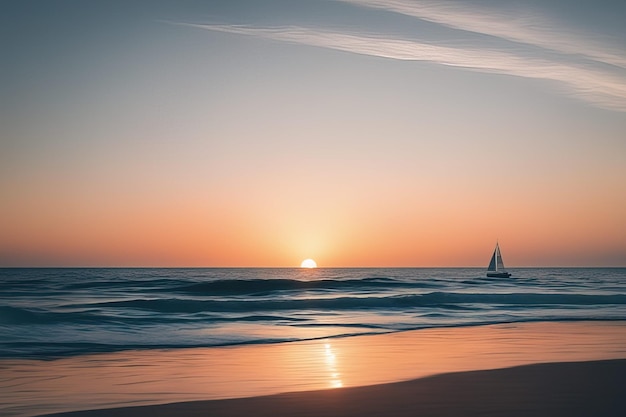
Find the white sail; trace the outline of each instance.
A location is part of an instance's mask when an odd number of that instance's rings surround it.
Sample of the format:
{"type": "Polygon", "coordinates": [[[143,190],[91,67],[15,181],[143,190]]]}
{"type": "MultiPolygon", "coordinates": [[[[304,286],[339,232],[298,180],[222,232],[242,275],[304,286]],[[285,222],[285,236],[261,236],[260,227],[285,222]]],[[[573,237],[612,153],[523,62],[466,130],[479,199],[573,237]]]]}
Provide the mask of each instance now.
{"type": "Polygon", "coordinates": [[[489,265],[487,269],[487,275],[495,277],[506,277],[511,276],[505,269],[498,243],[497,243],[490,261],[489,265]]]}

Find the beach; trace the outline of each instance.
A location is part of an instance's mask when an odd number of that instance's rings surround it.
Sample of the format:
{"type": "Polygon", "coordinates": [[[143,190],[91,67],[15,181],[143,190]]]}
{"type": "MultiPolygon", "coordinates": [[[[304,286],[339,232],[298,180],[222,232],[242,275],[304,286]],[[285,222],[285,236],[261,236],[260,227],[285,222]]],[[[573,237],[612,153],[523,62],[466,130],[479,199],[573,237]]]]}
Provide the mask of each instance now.
{"type": "Polygon", "coordinates": [[[88,417],[185,416],[189,417],[202,416],[229,417],[253,415],[261,417],[292,416],[308,417],[323,416],[327,417],[404,416],[541,416],[551,417],[566,416],[623,416],[626,412],[626,401],[623,390],[626,385],[626,360],[558,363],[531,365],[495,370],[452,373],[403,382],[363,387],[293,393],[242,399],[189,402],[154,406],[132,407],[61,414],[57,417],[88,417]]]}
{"type": "Polygon", "coordinates": [[[164,350],[137,350],[46,360],[3,360],[1,404],[5,416],[31,416],[76,411],[80,416],[205,415],[342,415],[525,415],[613,415],[620,408],[626,367],[626,321],[588,322],[543,322],[428,329],[387,334],[333,338],[276,344],[164,350]]]}

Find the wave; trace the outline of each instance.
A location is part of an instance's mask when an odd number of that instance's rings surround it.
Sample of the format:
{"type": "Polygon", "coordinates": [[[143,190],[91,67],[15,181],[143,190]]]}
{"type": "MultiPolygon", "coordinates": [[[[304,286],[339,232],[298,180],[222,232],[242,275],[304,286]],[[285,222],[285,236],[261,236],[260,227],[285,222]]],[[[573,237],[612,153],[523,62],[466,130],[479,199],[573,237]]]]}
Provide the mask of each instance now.
{"type": "Polygon", "coordinates": [[[119,318],[112,317],[108,318],[102,315],[97,311],[81,311],[63,312],[29,308],[23,308],[7,306],[0,306],[0,325],[33,324],[79,323],[92,324],[100,324],[107,321],[119,321],[119,318]]]}
{"type": "Polygon", "coordinates": [[[302,341],[322,340],[358,336],[386,334],[426,329],[508,324],[540,322],[617,321],[621,321],[625,319],[607,316],[589,317],[547,317],[541,318],[520,316],[516,317],[493,319],[471,319],[453,324],[447,323],[413,324],[396,327],[371,324],[345,324],[341,325],[325,324],[309,325],[316,328],[324,327],[341,328],[343,331],[317,336],[309,336],[257,337],[243,338],[237,337],[218,340],[181,340],[173,338],[167,341],[141,342],[137,339],[133,341],[126,340],[119,342],[111,341],[99,343],[90,342],[54,341],[0,341],[0,359],[27,358],[35,358],[39,360],[52,360],[65,357],[98,353],[107,353],[131,350],[175,349],[222,347],[249,345],[262,345],[278,343],[302,341]]]}
{"type": "Polygon", "coordinates": [[[293,279],[230,279],[199,283],[171,288],[166,290],[181,293],[209,295],[244,295],[282,291],[323,290],[338,290],[383,288],[387,287],[394,288],[426,288],[436,286],[430,283],[401,281],[389,278],[366,278],[362,279],[349,279],[345,280],[327,279],[309,281],[293,279]]]}
{"type": "Polygon", "coordinates": [[[515,278],[505,279],[485,278],[482,269],[322,269],[251,269],[140,269],[0,270],[3,291],[0,297],[0,357],[49,357],[133,349],[223,346],[250,343],[255,344],[411,330],[415,329],[532,321],[601,320],[623,320],[626,316],[626,269],[538,269],[516,270],[515,278]]]}
{"type": "MultiPolygon", "coordinates": [[[[485,311],[491,309],[507,310],[529,308],[572,308],[590,306],[626,306],[626,294],[615,294],[527,293],[479,293],[432,292],[423,294],[380,296],[363,296],[283,298],[258,296],[216,299],[178,298],[147,298],[67,305],[62,309],[49,310],[35,307],[30,308],[6,306],[0,306],[0,325],[72,323],[86,324],[121,323],[144,324],[202,320],[207,323],[225,321],[277,321],[288,322],[300,320],[294,315],[277,315],[278,311],[338,311],[365,310],[375,312],[422,309],[421,314],[457,310],[485,311]],[[223,316],[229,313],[235,313],[233,317],[223,316]]],[[[325,282],[323,288],[337,284],[325,282]]],[[[273,284],[286,288],[285,282],[273,284]]],[[[203,289],[204,283],[193,287],[203,289]]],[[[289,284],[293,286],[293,280],[286,280],[289,284]]]]}
{"type": "Polygon", "coordinates": [[[278,299],[197,300],[173,298],[165,299],[140,299],[91,304],[91,306],[106,307],[117,307],[147,310],[166,313],[232,312],[255,311],[299,310],[336,310],[426,307],[449,308],[455,309],[470,308],[472,304],[544,306],[626,305],[626,294],[605,295],[520,293],[498,294],[434,292],[420,295],[400,295],[384,297],[348,297],[326,298],[278,299]]]}

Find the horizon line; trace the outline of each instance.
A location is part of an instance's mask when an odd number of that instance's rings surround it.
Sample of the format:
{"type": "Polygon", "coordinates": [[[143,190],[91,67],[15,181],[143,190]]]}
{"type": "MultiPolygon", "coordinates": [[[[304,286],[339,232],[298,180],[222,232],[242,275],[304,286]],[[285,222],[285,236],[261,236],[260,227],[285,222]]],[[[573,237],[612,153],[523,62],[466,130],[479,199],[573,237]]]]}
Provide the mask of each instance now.
{"type": "MultiPolygon", "coordinates": [[[[313,268],[305,268],[298,266],[0,266],[0,269],[300,269],[304,270],[327,269],[482,269],[486,270],[488,267],[478,266],[320,266],[313,268]]],[[[554,266],[525,266],[507,267],[506,270],[527,269],[548,269],[555,268],[588,269],[593,268],[597,269],[606,268],[626,268],[626,265],[612,265],[594,266],[590,265],[576,266],[552,265],[554,266]]]]}

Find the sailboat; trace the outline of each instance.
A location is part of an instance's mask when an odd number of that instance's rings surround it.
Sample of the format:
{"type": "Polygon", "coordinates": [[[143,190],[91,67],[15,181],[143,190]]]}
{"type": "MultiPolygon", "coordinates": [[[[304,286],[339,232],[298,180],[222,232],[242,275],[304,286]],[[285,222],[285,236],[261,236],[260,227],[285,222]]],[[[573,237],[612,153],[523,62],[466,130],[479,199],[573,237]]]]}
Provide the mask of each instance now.
{"type": "Polygon", "coordinates": [[[496,246],[490,261],[487,271],[487,277],[494,277],[507,278],[512,275],[508,272],[507,272],[504,266],[498,243],[496,243],[496,246]]]}

